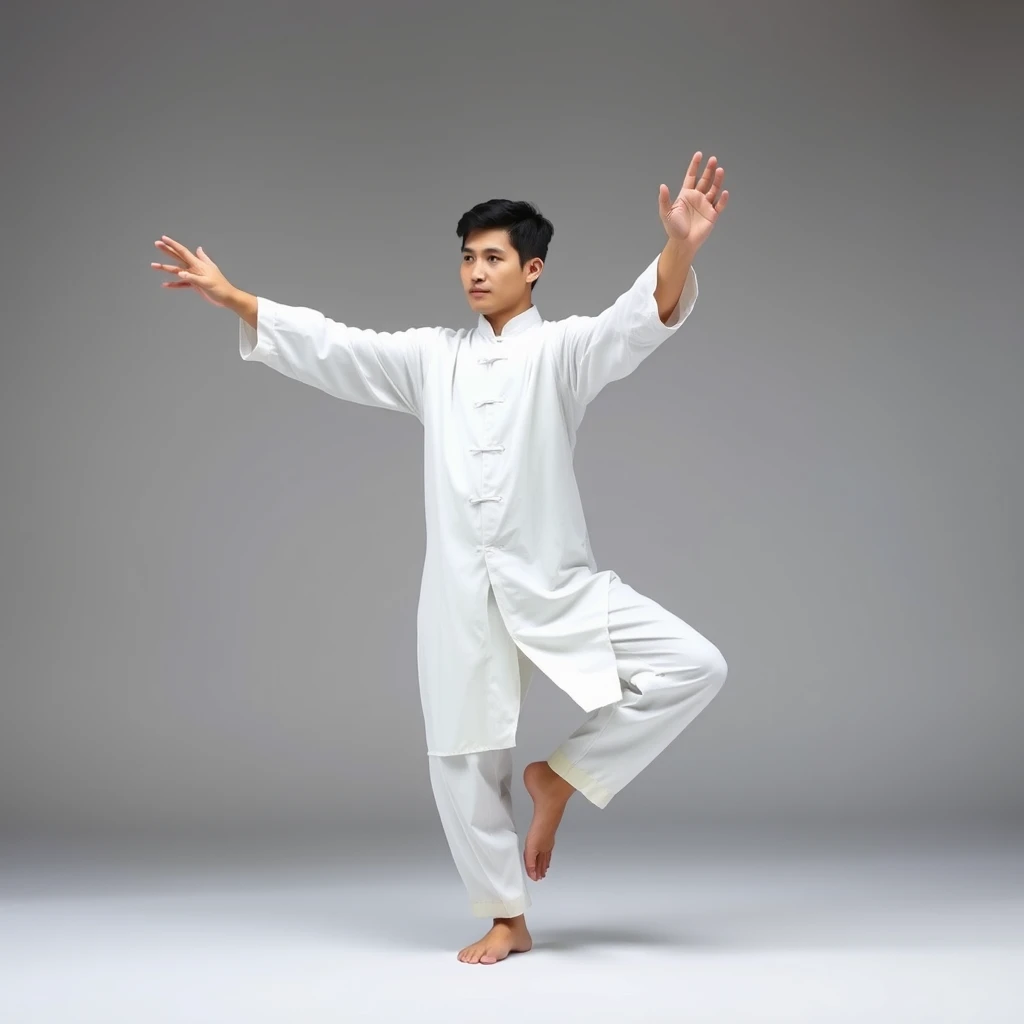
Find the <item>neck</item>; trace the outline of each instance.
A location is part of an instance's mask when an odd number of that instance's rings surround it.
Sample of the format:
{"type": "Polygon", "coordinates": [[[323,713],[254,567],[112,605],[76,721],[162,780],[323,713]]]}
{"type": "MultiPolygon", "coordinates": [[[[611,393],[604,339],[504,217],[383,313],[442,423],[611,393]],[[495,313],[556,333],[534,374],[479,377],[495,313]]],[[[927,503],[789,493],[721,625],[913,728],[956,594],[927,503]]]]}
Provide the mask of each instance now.
{"type": "Polygon", "coordinates": [[[487,320],[496,336],[500,336],[508,322],[512,319],[531,308],[532,304],[532,298],[528,296],[514,307],[492,314],[485,314],[485,319],[487,320]]]}

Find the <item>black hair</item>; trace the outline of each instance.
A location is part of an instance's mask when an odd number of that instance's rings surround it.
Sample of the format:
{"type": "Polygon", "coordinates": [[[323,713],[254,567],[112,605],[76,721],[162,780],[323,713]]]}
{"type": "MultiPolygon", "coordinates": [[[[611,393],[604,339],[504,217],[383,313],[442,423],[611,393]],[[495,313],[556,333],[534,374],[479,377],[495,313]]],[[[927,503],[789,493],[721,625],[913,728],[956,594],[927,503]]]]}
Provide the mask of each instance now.
{"type": "MultiPolygon", "coordinates": [[[[544,261],[554,232],[553,224],[530,202],[503,199],[491,199],[475,205],[461,216],[456,229],[464,247],[469,235],[475,230],[497,228],[507,230],[511,244],[518,254],[521,268],[531,259],[538,257],[544,261]]],[[[530,283],[532,293],[536,281],[530,283]]]]}

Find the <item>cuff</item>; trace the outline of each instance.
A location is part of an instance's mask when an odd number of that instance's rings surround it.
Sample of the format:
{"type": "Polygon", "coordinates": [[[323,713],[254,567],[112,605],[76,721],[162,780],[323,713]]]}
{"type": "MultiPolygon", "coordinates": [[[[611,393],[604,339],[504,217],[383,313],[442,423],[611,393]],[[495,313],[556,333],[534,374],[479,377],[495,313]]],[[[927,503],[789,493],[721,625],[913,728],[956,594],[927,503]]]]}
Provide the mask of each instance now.
{"type": "Polygon", "coordinates": [[[645,314],[650,317],[652,329],[659,331],[665,336],[676,330],[686,320],[693,308],[698,296],[698,285],[694,265],[690,265],[679,300],[670,315],[667,323],[663,323],[660,318],[654,294],[657,284],[657,268],[660,257],[660,252],[640,276],[638,282],[642,291],[645,314]]]}
{"type": "Polygon", "coordinates": [[[614,794],[601,785],[591,776],[576,766],[559,749],[547,761],[549,767],[588,799],[592,803],[599,808],[605,808],[612,798],[614,794]]]}
{"type": "Polygon", "coordinates": [[[239,329],[238,333],[239,353],[242,359],[265,362],[273,350],[270,332],[274,322],[273,304],[270,300],[257,296],[257,324],[255,328],[251,326],[244,320],[239,317],[239,329]]]}
{"type": "Polygon", "coordinates": [[[533,904],[528,893],[525,889],[523,895],[515,900],[507,901],[483,902],[471,902],[471,912],[475,917],[486,918],[517,917],[524,913],[533,904]]]}

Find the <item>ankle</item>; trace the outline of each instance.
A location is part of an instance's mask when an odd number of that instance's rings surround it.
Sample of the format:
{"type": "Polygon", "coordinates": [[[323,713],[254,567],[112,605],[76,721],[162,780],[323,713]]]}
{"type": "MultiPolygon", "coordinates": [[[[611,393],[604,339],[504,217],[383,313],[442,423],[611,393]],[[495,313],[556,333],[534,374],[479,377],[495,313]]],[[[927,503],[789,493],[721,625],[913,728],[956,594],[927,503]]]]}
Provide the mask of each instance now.
{"type": "Polygon", "coordinates": [[[511,927],[515,927],[521,925],[525,925],[525,913],[514,917],[497,917],[493,919],[494,925],[503,924],[511,927]]]}

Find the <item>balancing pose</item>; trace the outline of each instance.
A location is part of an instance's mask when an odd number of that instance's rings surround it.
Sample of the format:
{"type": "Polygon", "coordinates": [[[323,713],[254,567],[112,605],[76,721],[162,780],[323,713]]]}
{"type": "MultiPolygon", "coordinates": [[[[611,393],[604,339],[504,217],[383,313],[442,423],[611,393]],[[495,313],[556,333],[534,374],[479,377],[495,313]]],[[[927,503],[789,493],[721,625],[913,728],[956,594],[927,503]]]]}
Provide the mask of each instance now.
{"type": "Polygon", "coordinates": [[[286,305],[234,288],[200,245],[195,253],[167,236],[154,243],[173,264],[153,263],[152,268],[175,275],[163,287],[191,290],[239,315],[239,354],[343,400],[411,414],[423,424],[426,547],[417,617],[418,674],[431,782],[444,831],[475,916],[494,919],[489,932],[457,955],[466,963],[493,963],[532,947],[523,912],[532,904],[525,881],[545,878],[566,802],[575,791],[602,809],[708,705],[727,677],[721,652],[694,628],[595,563],[573,471],[573,449],[585,409],[607,383],[625,377],[680,327],[699,294],[692,261],[727,205],[723,170],[712,155],[700,176],[701,152],[694,153],[676,198],[661,184],[657,204],[668,242],[626,291],[598,315],[545,321],[532,301],[554,227],[531,203],[492,199],[472,207],[459,220],[462,286],[478,321],[471,330],[424,326],[388,333],[346,325],[307,307],[286,305]],[[521,861],[511,802],[512,757],[521,705],[536,666],[588,713],[580,725],[547,760],[526,765],[523,780],[535,806],[521,861]]]}

